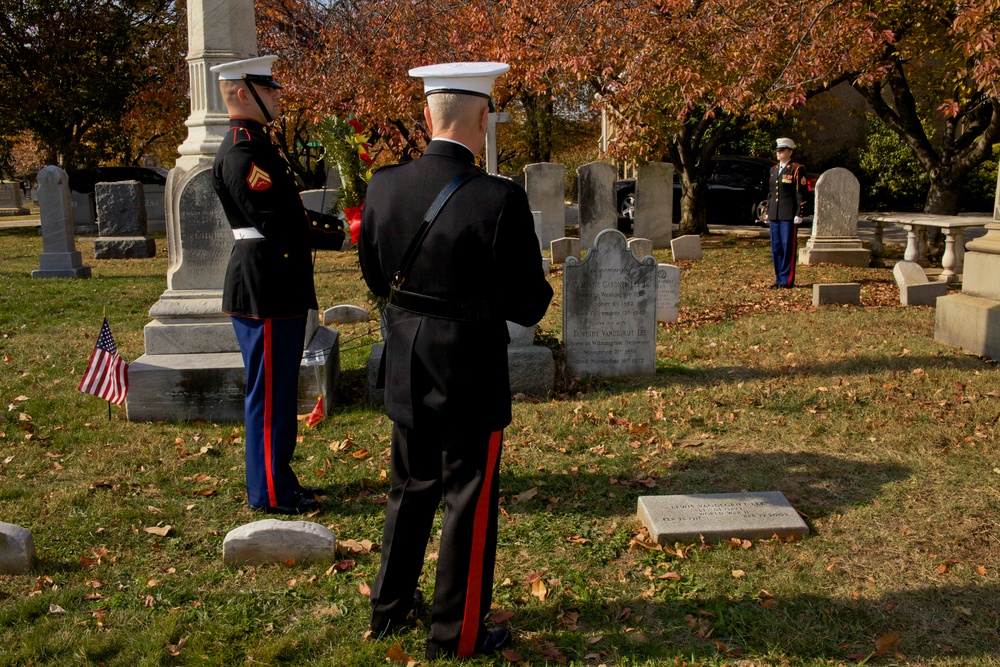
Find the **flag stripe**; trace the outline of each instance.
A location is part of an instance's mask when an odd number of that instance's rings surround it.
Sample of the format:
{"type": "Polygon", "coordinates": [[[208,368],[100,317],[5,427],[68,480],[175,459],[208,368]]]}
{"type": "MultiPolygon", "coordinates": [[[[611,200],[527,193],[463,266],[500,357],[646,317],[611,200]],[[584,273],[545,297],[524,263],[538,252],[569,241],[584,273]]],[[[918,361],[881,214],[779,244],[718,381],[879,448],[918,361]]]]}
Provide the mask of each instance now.
{"type": "Polygon", "coordinates": [[[97,342],[89,360],[78,388],[82,392],[91,394],[120,405],[124,402],[127,394],[128,384],[127,364],[118,354],[117,347],[105,318],[97,342]]]}

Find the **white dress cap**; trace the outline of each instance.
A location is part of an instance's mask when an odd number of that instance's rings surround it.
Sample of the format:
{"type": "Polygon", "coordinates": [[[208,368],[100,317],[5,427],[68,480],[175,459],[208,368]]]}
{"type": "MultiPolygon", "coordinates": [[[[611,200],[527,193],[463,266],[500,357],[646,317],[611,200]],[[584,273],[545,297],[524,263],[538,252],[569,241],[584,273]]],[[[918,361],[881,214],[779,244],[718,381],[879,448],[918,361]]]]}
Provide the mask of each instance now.
{"type": "Polygon", "coordinates": [[[282,87],[274,81],[271,70],[273,62],[277,60],[279,56],[267,55],[211,66],[210,71],[218,73],[220,80],[238,80],[247,79],[254,83],[277,88],[282,87]]]}
{"type": "Polygon", "coordinates": [[[776,148],[779,149],[786,148],[795,150],[795,144],[793,140],[789,138],[778,138],[776,148]]]}
{"type": "Polygon", "coordinates": [[[509,64],[496,62],[457,62],[424,66],[409,70],[409,76],[424,79],[424,93],[447,92],[467,93],[489,98],[495,78],[511,69],[509,64]]]}

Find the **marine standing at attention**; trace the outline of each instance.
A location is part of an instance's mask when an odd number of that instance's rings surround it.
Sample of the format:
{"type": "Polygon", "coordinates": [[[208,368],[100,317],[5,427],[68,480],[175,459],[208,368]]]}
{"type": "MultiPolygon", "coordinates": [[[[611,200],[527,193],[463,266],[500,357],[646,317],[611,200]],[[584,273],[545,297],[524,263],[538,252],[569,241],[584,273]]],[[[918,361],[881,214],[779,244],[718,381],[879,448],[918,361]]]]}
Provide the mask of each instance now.
{"type": "Polygon", "coordinates": [[[380,571],[371,590],[371,630],[380,636],[404,624],[413,604],[435,513],[443,495],[445,506],[426,654],[429,658],[493,653],[512,639],[506,628],[487,629],[484,621],[491,604],[497,537],[498,489],[502,431],[511,421],[507,319],[529,327],[542,319],[553,293],[542,271],[541,255],[525,190],[510,180],[484,173],[473,161],[484,145],[493,81],[510,67],[502,63],[455,63],[416,68],[409,75],[424,78],[426,127],[432,138],[421,158],[377,171],[370,180],[362,218],[359,254],[363,276],[374,294],[388,298],[384,366],[386,412],[393,422],[391,449],[391,486],[385,520],[380,571]]]}
{"type": "Polygon", "coordinates": [[[303,487],[290,467],[297,436],[296,410],[299,368],[303,352],[307,311],[318,308],[313,279],[312,248],[343,249],[346,234],[338,218],[305,210],[288,162],[268,135],[268,124],[277,117],[278,85],[270,71],[276,56],[264,56],[214,66],[210,70],[219,74],[219,87],[230,117],[230,127],[220,147],[213,166],[213,183],[235,238],[224,280],[222,311],[231,316],[246,370],[245,424],[246,428],[246,484],[250,507],[267,513],[296,514],[317,510],[320,506],[315,496],[321,489],[303,487]]]}
{"type": "Polygon", "coordinates": [[[796,145],[790,138],[778,138],[776,152],[779,163],[770,168],[767,207],[767,218],[769,222],[772,256],[775,273],[775,282],[770,289],[794,287],[795,267],[797,256],[797,227],[801,224],[808,195],[808,189],[805,168],[802,164],[791,162],[792,153],[796,145]]]}

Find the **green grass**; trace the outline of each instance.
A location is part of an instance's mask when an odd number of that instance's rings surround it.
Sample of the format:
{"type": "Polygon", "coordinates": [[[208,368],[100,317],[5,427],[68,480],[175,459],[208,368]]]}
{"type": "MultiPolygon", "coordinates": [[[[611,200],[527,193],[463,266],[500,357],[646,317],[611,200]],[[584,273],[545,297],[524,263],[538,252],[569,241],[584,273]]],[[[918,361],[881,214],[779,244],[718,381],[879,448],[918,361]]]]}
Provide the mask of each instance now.
{"type": "MultiPolygon", "coordinates": [[[[606,382],[571,378],[560,362],[553,398],[517,400],[505,441],[495,607],[510,616],[521,664],[805,666],[856,664],[875,651],[877,640],[898,632],[900,643],[865,664],[1000,665],[998,615],[1000,469],[996,454],[1000,391],[996,365],[933,342],[934,310],[901,307],[890,270],[799,266],[798,289],[776,293],[764,288],[773,280],[765,241],[706,237],[703,262],[682,262],[681,322],[658,330],[658,372],[654,378],[606,382]],[[639,495],[781,490],[805,517],[812,533],[801,542],[756,541],[748,548],[646,550],[633,543],[639,495]],[[811,307],[811,282],[862,282],[862,307],[811,307]],[[542,600],[526,580],[539,573],[547,591],[542,600]]],[[[224,567],[220,550],[227,531],[258,518],[245,505],[241,424],[129,423],[118,408],[109,422],[105,402],[76,391],[105,308],[123,357],[140,356],[148,310],[166,287],[166,245],[161,236],[156,259],[98,262],[85,238],[78,243],[95,276],[89,280],[31,280],[42,247],[37,229],[0,229],[0,470],[0,519],[31,529],[41,561],[29,576],[0,576],[0,665],[383,665],[394,642],[417,659],[423,655],[425,626],[379,641],[366,641],[368,601],[360,590],[378,571],[378,553],[344,554],[355,564],[342,572],[323,565],[224,567]],[[170,524],[170,534],[159,538],[143,528],[170,524]]],[[[315,518],[344,539],[380,541],[387,481],[390,423],[381,411],[364,404],[364,364],[372,337],[366,324],[343,327],[343,383],[332,414],[314,430],[303,427],[294,465],[304,481],[329,487],[325,510],[315,518]]],[[[316,275],[321,306],[367,302],[354,254],[321,253],[316,275]]],[[[551,277],[557,295],[539,333],[559,359],[561,276],[551,277]]],[[[430,600],[437,543],[432,539],[421,587],[430,600]]],[[[507,664],[501,656],[471,664],[507,664]]]]}

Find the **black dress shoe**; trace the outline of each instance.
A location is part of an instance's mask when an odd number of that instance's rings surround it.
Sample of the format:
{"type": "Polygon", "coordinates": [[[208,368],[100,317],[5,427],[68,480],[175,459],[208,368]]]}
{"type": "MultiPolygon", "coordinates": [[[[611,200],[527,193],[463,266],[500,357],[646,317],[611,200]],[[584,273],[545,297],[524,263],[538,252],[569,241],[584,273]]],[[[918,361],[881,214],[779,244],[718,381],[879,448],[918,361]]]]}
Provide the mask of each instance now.
{"type": "Polygon", "coordinates": [[[317,495],[325,495],[325,489],[320,487],[300,486],[296,492],[301,495],[311,498],[317,495]]]}
{"type": "Polygon", "coordinates": [[[265,506],[255,506],[251,505],[251,509],[262,512],[266,514],[276,514],[289,515],[304,514],[321,509],[321,504],[312,498],[301,496],[295,496],[294,500],[291,505],[265,506]]]}
{"type": "Polygon", "coordinates": [[[771,284],[773,285],[768,286],[768,289],[777,289],[781,287],[778,283],[771,284]]]}
{"type": "MultiPolygon", "coordinates": [[[[504,648],[510,644],[512,640],[512,634],[506,628],[500,627],[487,630],[486,636],[481,644],[474,650],[473,655],[489,655],[504,648]]],[[[454,656],[456,652],[444,648],[432,642],[428,641],[425,652],[427,659],[434,659],[454,656]]]]}

